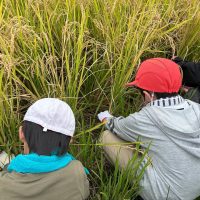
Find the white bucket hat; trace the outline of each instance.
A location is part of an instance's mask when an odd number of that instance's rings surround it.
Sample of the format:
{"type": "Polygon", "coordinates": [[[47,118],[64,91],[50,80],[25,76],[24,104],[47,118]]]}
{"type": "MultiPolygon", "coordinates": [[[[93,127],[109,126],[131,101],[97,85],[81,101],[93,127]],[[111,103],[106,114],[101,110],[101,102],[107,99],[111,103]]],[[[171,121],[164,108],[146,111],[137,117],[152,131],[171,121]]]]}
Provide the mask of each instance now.
{"type": "Polygon", "coordinates": [[[73,113],[69,105],[66,103],[58,99],[54,98],[44,98],[37,101],[29,107],[24,117],[24,121],[29,121],[40,125],[43,127],[43,131],[51,130],[69,136],[73,136],[75,129],[75,118],[73,113]]]}

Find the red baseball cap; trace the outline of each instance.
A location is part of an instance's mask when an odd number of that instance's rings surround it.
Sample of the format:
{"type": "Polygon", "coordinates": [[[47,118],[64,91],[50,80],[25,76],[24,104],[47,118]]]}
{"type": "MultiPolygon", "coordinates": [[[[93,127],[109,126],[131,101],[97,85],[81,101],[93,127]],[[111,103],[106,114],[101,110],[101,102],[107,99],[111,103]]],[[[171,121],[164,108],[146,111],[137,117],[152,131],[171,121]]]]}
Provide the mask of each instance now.
{"type": "Polygon", "coordinates": [[[168,59],[164,58],[150,58],[152,59],[148,59],[141,63],[141,64],[136,74],[135,80],[134,81],[127,84],[125,85],[128,86],[135,86],[142,89],[149,91],[163,93],[173,93],[178,92],[181,86],[182,82],[182,76],[178,65],[174,62],[168,59]]]}

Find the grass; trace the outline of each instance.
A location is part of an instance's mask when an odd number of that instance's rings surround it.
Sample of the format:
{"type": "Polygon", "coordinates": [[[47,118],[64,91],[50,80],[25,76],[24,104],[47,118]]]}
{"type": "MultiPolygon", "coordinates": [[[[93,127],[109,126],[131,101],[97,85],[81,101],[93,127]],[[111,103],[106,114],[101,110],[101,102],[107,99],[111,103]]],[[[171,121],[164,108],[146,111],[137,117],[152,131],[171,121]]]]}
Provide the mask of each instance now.
{"type": "Polygon", "coordinates": [[[36,1],[30,0],[0,0],[0,150],[4,149],[8,152],[18,154],[21,150],[21,145],[18,141],[18,128],[28,106],[38,99],[44,97],[57,97],[69,103],[76,116],[76,134],[74,142],[71,146],[71,152],[90,169],[91,191],[90,199],[116,200],[136,198],[139,188],[138,183],[141,177],[135,175],[139,165],[135,165],[133,187],[128,183],[130,171],[120,172],[117,164],[113,169],[105,160],[98,139],[103,127],[97,120],[97,113],[108,109],[115,115],[127,115],[132,112],[137,111],[140,107],[139,93],[131,89],[125,89],[124,84],[133,79],[134,74],[140,62],[146,58],[160,56],[169,58],[174,54],[193,60],[199,61],[200,35],[200,17],[199,13],[200,5],[198,0],[143,0],[139,1],[127,0],[40,0],[36,1]]]}

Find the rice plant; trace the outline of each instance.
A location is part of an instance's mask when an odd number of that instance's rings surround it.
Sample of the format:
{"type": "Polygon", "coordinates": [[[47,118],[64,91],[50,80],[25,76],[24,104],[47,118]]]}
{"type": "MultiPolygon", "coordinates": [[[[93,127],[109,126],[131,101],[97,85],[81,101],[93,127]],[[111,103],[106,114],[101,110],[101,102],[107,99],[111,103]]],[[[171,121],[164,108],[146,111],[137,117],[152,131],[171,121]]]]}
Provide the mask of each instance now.
{"type": "MultiPolygon", "coordinates": [[[[18,154],[21,150],[21,145],[18,140],[18,128],[22,120],[27,107],[36,100],[43,97],[57,97],[69,103],[76,115],[77,132],[71,145],[71,152],[87,166],[91,173],[90,177],[91,183],[91,194],[90,199],[104,199],[115,200],[136,198],[139,190],[139,180],[143,177],[136,173],[139,168],[138,162],[133,161],[134,170],[120,171],[117,162],[115,167],[111,167],[104,158],[101,146],[98,141],[99,136],[104,126],[97,121],[97,112],[109,109],[115,115],[127,115],[139,109],[141,104],[139,95],[135,90],[124,88],[125,83],[133,79],[136,70],[141,61],[147,58],[159,56],[170,58],[174,54],[179,55],[187,59],[199,60],[198,54],[200,46],[199,28],[200,16],[199,11],[200,5],[198,0],[143,0],[139,1],[127,0],[29,0],[0,0],[0,151],[4,149],[9,153],[18,154]],[[129,177],[132,171],[135,182],[131,186],[129,177]]],[[[139,158],[141,163],[143,158],[139,158]]],[[[148,166],[144,166],[143,171],[148,166]]]]}

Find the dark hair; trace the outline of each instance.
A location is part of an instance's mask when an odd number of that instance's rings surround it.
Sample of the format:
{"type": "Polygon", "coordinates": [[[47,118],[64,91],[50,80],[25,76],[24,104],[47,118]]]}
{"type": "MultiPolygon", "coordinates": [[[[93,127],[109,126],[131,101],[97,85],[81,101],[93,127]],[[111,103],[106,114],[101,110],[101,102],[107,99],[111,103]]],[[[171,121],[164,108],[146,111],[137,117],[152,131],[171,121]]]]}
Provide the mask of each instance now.
{"type": "Polygon", "coordinates": [[[66,153],[67,153],[68,148],[71,137],[60,133],[49,130],[45,132],[43,131],[43,127],[35,123],[27,121],[23,121],[22,128],[25,138],[29,148],[29,151],[33,153],[37,153],[39,155],[48,155],[46,156],[52,155],[52,154],[61,156],[62,155],[66,153]]]}
{"type": "Polygon", "coordinates": [[[154,92],[155,95],[157,99],[164,98],[162,99],[167,98],[173,97],[178,95],[178,93],[162,93],[154,92]]]}
{"type": "MultiPolygon", "coordinates": [[[[154,96],[155,95],[157,99],[164,98],[162,99],[167,98],[173,97],[178,95],[178,93],[163,93],[155,92],[154,91],[154,96]]],[[[137,88],[140,92],[142,96],[144,96],[143,91],[147,91],[148,93],[152,94],[153,92],[151,91],[144,90],[140,88],[137,88]]]]}

